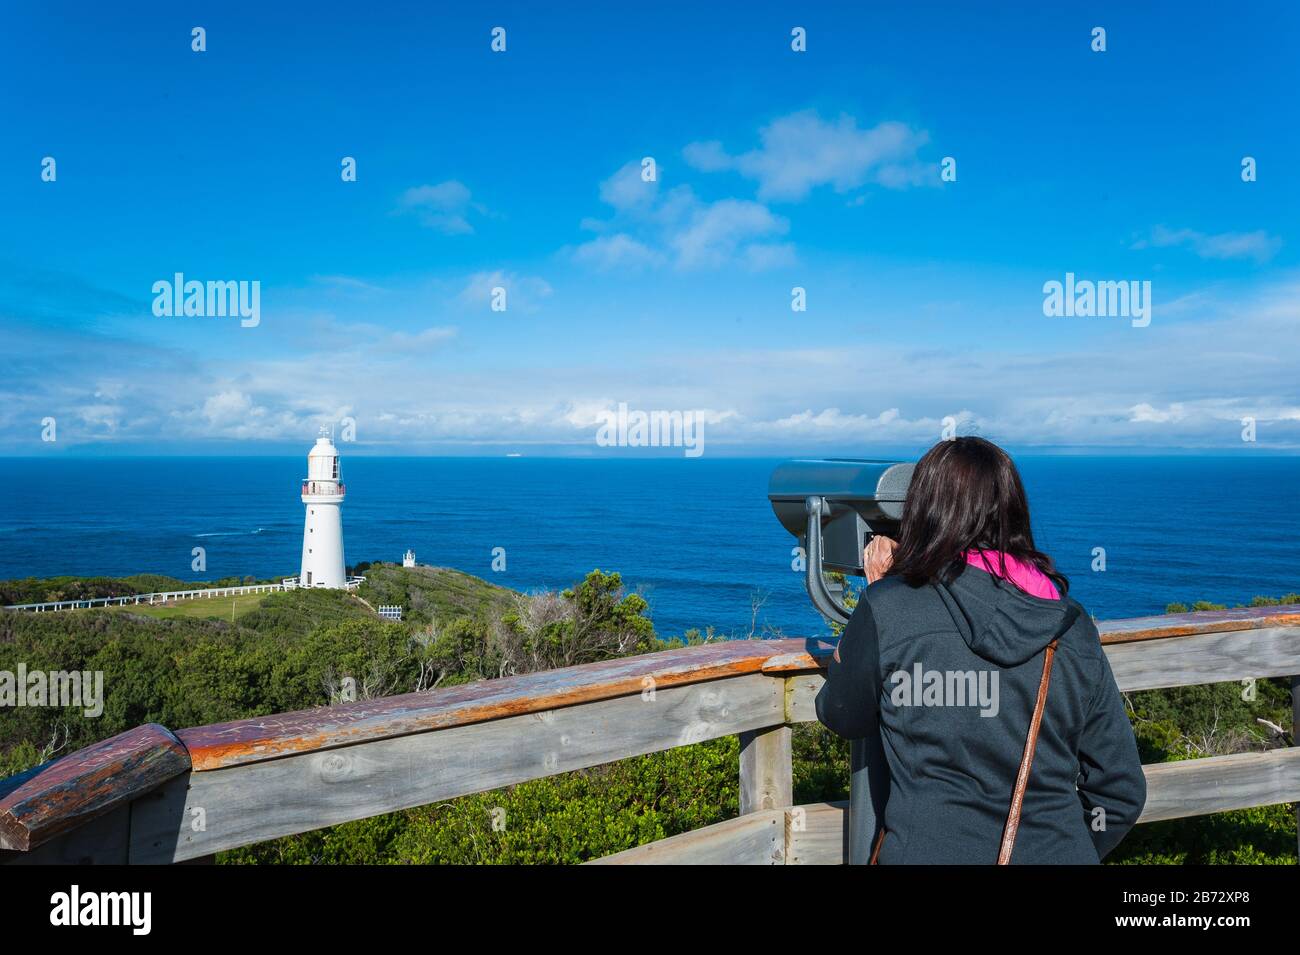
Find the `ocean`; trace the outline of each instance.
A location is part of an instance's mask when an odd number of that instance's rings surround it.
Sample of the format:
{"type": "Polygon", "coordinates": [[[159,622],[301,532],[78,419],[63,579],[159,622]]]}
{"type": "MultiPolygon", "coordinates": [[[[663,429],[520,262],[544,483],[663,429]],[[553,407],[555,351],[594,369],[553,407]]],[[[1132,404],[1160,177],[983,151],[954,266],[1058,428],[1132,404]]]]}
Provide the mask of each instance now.
{"type": "MultiPolygon", "coordinates": [[[[712,626],[721,635],[746,635],[752,629],[801,636],[826,632],[791,565],[794,540],[779,526],[766,499],[767,480],[778,459],[389,458],[346,456],[341,467],[348,491],[343,516],[347,562],[400,559],[412,547],[420,563],[452,567],[514,589],[566,588],[595,568],[621,573],[628,588],[644,594],[661,637],[712,626]],[[493,549],[505,548],[506,570],[492,570],[493,549]]],[[[1300,458],[1023,456],[1017,459],[1029,493],[1038,543],[1071,579],[1073,592],[1097,618],[1161,613],[1169,602],[1203,599],[1232,604],[1300,590],[1300,458]],[[1105,571],[1093,570],[1095,547],[1105,550],[1105,571]]],[[[298,573],[303,519],[298,487],[305,473],[305,456],[292,457],[0,458],[0,577],[160,573],[191,581],[248,575],[277,578],[298,573]],[[192,548],[206,548],[207,572],[191,571],[192,548]]]]}

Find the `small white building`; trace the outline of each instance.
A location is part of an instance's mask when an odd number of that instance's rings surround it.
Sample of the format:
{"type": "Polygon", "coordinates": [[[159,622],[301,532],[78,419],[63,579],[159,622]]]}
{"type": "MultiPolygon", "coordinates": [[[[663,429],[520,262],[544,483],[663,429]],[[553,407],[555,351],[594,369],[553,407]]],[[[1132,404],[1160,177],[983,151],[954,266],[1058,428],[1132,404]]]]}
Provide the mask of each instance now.
{"type": "Polygon", "coordinates": [[[345,487],[340,478],[339,455],[327,430],[323,428],[308,456],[308,473],[302,484],[301,499],[306,509],[301,568],[299,586],[344,589],[347,585],[341,522],[341,506],[345,497],[345,487]]]}
{"type": "Polygon", "coordinates": [[[416,567],[415,553],[412,549],[408,549],[403,556],[403,567],[416,567]]]}

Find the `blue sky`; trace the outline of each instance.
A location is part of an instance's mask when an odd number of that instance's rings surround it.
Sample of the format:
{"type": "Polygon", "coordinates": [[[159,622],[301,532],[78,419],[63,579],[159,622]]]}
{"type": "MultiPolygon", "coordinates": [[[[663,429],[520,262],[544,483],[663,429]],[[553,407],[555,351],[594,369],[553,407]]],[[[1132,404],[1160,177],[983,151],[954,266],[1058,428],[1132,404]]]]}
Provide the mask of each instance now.
{"type": "Polygon", "coordinates": [[[1300,246],[1295,235],[1300,135],[1294,112],[1300,16],[1293,4],[1003,4],[993,13],[965,4],[510,5],[318,4],[308,12],[247,4],[52,4],[8,11],[3,34],[0,169],[0,454],[298,452],[320,425],[355,418],[358,453],[594,453],[598,412],[616,406],[702,412],[709,454],[923,449],[939,437],[944,417],[1019,449],[1210,449],[1256,453],[1300,448],[1300,246]],[[260,282],[260,324],[244,329],[236,318],[154,316],[152,286],[179,271],[189,279],[260,282]],[[1151,282],[1152,321],[1043,315],[1043,284],[1070,272],[1082,279],[1151,282]],[[507,289],[506,312],[489,309],[488,289],[507,289]],[[207,29],[207,52],[191,50],[192,27],[207,29]],[[792,28],[807,29],[807,52],[791,51],[792,28]],[[1256,419],[1258,441],[1243,443],[1241,418],[1256,419]],[[357,181],[341,181],[342,157],[356,158],[357,181]],[[808,311],[791,311],[793,287],[806,288],[808,311]],[[506,28],[506,52],[489,49],[494,26],[506,28]],[[1242,182],[1244,156],[1257,160],[1258,181],[1242,182]],[[45,417],[57,419],[57,442],[40,440],[45,417]],[[641,181],[642,158],[655,158],[657,181],[641,181]],[[940,180],[943,158],[956,159],[957,181],[940,180]],[[1096,26],[1106,28],[1106,52],[1089,48],[1096,26]],[[41,181],[43,158],[55,158],[57,180],[41,181]]]}

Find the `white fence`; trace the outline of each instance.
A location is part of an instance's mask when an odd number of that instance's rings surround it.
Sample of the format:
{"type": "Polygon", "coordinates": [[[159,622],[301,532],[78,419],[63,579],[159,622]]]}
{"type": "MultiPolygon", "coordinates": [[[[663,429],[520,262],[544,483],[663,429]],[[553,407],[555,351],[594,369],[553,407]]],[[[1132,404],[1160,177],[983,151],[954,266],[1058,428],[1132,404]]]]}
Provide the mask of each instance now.
{"type": "MultiPolygon", "coordinates": [[[[53,601],[6,606],[2,609],[37,613],[116,606],[165,604],[193,599],[221,597],[234,597],[246,594],[281,592],[299,588],[298,578],[284,578],[282,582],[225,587],[202,588],[190,590],[59,601],[53,601]]],[[[366,580],[365,576],[347,578],[345,589],[353,590],[366,580]]]]}

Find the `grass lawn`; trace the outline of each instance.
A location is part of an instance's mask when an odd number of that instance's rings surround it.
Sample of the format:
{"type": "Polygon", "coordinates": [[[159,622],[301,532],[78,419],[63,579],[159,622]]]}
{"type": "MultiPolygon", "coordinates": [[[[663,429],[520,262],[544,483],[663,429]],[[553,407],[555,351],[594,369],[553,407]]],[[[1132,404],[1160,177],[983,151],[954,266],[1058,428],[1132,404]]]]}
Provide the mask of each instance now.
{"type": "Polygon", "coordinates": [[[136,613],[165,619],[181,617],[192,618],[217,618],[227,620],[236,619],[257,608],[269,594],[246,594],[230,597],[211,597],[188,599],[167,604],[131,604],[121,607],[110,607],[109,610],[136,613]]]}

